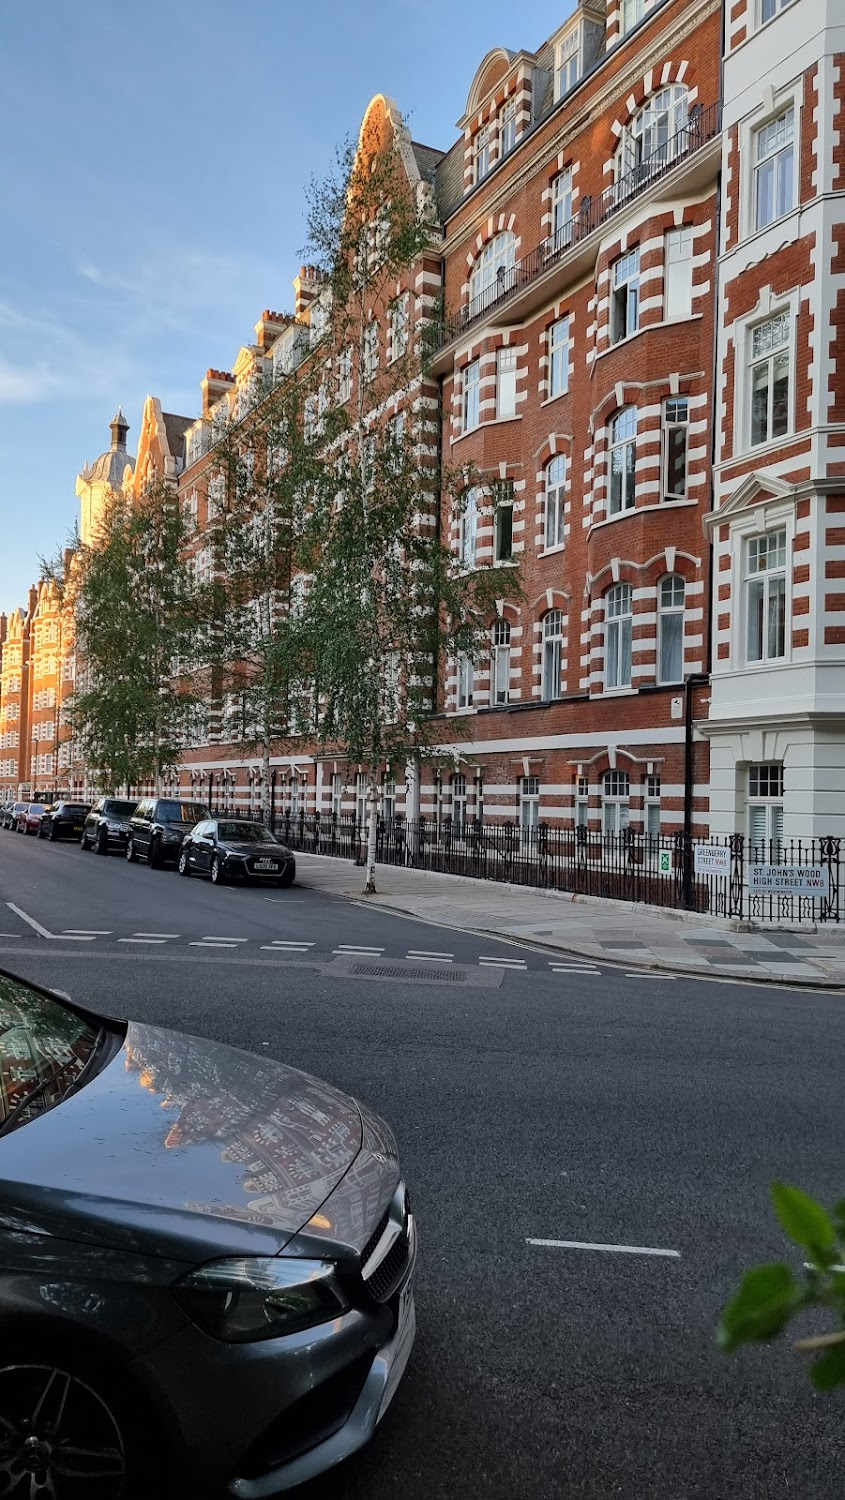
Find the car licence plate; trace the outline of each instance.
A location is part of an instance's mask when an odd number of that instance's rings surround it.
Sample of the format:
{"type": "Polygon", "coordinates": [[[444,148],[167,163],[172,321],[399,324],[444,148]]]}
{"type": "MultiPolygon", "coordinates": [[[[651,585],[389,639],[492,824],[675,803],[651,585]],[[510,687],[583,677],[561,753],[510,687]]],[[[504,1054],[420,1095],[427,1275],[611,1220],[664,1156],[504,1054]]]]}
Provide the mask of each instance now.
{"type": "Polygon", "coordinates": [[[257,871],[274,872],[278,872],[279,866],[276,862],[267,860],[260,860],[255,862],[253,868],[257,871]]]}
{"type": "Polygon", "coordinates": [[[81,833],[83,830],[83,825],[79,824],[80,825],[73,825],[73,832],[77,833],[81,833]]]}

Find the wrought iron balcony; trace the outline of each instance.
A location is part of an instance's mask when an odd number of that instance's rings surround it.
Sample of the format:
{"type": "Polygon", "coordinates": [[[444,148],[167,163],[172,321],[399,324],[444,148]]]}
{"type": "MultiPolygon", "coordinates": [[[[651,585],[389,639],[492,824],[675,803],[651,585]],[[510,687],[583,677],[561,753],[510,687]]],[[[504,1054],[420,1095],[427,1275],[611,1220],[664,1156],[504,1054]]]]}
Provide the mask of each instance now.
{"type": "Polygon", "coordinates": [[[706,108],[695,107],[683,128],[596,197],[587,196],[582,199],[577,213],[527,255],[510,267],[500,267],[494,281],[455,315],[447,316],[437,325],[432,343],[436,352],[499,305],[512,298],[565,258],[584,241],[658,182],[716,138],[721,131],[721,103],[717,102],[706,108]]]}

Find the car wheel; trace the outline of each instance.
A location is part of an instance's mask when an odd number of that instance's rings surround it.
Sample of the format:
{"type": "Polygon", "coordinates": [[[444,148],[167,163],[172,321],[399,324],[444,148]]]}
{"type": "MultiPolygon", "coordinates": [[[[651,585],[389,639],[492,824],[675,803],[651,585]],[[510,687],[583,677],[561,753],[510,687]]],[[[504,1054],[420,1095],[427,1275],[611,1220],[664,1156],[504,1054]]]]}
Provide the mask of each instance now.
{"type": "Polygon", "coordinates": [[[210,869],[210,875],[212,883],[217,884],[223,883],[224,877],[222,863],[219,856],[215,855],[212,861],[210,869]]]}
{"type": "Polygon", "coordinates": [[[97,855],[104,856],[108,855],[108,834],[106,829],[101,827],[98,831],[94,847],[97,855]]]}
{"type": "MultiPolygon", "coordinates": [[[[47,835],[48,841],[56,841],[57,835],[54,825],[51,823],[48,828],[47,835]]],[[[39,830],[39,836],[40,834],[40,828],[39,830]]]]}
{"type": "Polygon", "coordinates": [[[191,873],[189,864],[187,851],[183,848],[180,852],[178,862],[178,871],[180,876],[189,877],[191,873]]]}
{"type": "Polygon", "coordinates": [[[156,869],[161,866],[161,856],[160,843],[158,839],[154,837],[150,840],[147,858],[150,868],[156,869]]]}
{"type": "Polygon", "coordinates": [[[128,862],[136,862],[138,857],[135,849],[133,837],[130,835],[127,840],[125,853],[125,857],[128,862]]]}
{"type": "Polygon", "coordinates": [[[80,837],[79,844],[80,842],[80,847],[83,851],[87,851],[89,848],[88,837],[84,830],[80,837]]]}

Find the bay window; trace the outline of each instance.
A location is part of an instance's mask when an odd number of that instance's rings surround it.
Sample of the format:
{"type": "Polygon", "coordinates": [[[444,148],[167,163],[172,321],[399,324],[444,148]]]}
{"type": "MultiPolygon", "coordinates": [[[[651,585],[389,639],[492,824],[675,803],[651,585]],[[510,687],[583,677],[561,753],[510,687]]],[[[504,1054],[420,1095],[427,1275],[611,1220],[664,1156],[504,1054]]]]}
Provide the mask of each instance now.
{"type": "Polygon", "coordinates": [[[786,528],[747,539],[746,546],[745,593],[746,628],[746,663],[763,662],[784,659],[786,652],[786,571],[788,551],[786,528]]]}
{"type": "Polygon", "coordinates": [[[796,194],[794,128],[795,108],[791,105],[776,118],[768,122],[754,133],[754,228],[761,229],[782,217],[794,207],[796,194]]]}
{"type": "Polygon", "coordinates": [[[754,328],[751,335],[750,381],[751,385],[751,445],[756,446],[788,433],[790,425],[790,313],[785,311],[754,328]]]}
{"type": "Polygon", "coordinates": [[[610,494],[609,513],[614,515],[634,506],[636,485],[636,457],[637,411],[634,406],[624,408],[613,418],[610,428],[610,494]]]}

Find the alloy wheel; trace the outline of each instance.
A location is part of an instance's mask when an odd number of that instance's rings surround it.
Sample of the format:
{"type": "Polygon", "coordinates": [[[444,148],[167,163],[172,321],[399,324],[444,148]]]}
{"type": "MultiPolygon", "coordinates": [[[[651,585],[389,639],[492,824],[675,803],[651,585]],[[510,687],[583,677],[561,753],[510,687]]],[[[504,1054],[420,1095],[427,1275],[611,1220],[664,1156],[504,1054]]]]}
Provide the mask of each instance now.
{"type": "Polygon", "coordinates": [[[134,862],[137,857],[132,836],[130,835],[127,840],[126,851],[125,856],[128,862],[134,862]]]}
{"type": "Polygon", "coordinates": [[[11,1500],[118,1500],[124,1489],[126,1462],[123,1440],[115,1415],[92,1387],[69,1371],[49,1365],[0,1365],[0,1498],[11,1500]]]}
{"type": "Polygon", "coordinates": [[[222,869],[220,860],[218,856],[214,856],[211,866],[210,873],[212,883],[220,883],[222,876],[222,869]]]}
{"type": "Polygon", "coordinates": [[[180,852],[178,863],[178,871],[181,876],[188,877],[190,874],[187,851],[183,848],[180,852]]]}

